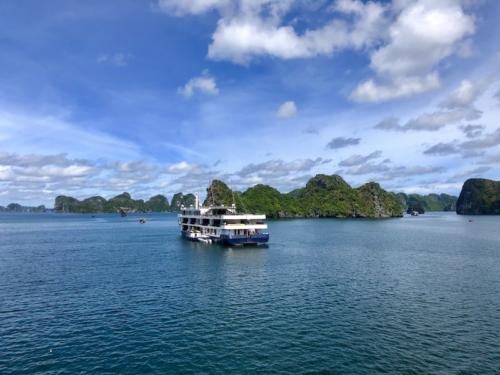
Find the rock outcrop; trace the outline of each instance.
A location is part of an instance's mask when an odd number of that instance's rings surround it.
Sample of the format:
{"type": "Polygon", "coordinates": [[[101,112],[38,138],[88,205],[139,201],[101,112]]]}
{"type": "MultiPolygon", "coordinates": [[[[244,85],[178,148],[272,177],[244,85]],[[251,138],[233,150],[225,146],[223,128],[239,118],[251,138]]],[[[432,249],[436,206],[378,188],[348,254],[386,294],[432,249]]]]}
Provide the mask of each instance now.
{"type": "Polygon", "coordinates": [[[377,218],[398,217],[402,216],[403,208],[397,196],[382,189],[379,184],[372,182],[355,189],[351,186],[338,175],[329,176],[320,174],[309,180],[305,187],[285,194],[267,185],[256,185],[242,193],[233,191],[221,181],[216,180],[209,186],[205,203],[230,205],[236,203],[238,210],[244,212],[257,212],[264,213],[270,217],[280,218],[287,217],[348,217],[377,218]]]}
{"type": "Polygon", "coordinates": [[[500,215],[500,181],[496,181],[485,179],[480,179],[476,178],[467,180],[464,184],[457,202],[457,206],[456,210],[457,214],[474,215],[500,215]]]}

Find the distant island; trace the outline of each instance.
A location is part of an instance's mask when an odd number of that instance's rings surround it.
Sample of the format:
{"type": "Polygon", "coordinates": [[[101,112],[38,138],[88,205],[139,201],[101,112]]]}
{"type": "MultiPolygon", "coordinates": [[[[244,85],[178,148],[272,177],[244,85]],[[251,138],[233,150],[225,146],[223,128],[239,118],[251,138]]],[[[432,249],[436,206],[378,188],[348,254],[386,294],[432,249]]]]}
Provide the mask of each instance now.
{"type": "Polygon", "coordinates": [[[0,207],[0,212],[44,212],[48,209],[43,205],[37,206],[23,206],[17,203],[11,203],[6,206],[7,207],[1,206],[0,207]]]}
{"type": "Polygon", "coordinates": [[[56,212],[77,213],[110,213],[123,211],[130,212],[161,212],[178,211],[182,205],[188,206],[194,204],[195,198],[194,194],[186,194],[178,193],[173,196],[171,204],[169,204],[168,199],[163,195],[156,195],[145,201],[141,199],[134,200],[129,193],[125,192],[107,200],[100,196],[91,197],[80,201],[72,197],[62,195],[55,198],[54,209],[56,212]]]}
{"type": "Polygon", "coordinates": [[[463,186],[459,198],[458,197],[456,212],[460,215],[500,215],[500,181],[497,181],[485,179],[474,178],[466,181],[463,186]]]}
{"type": "Polygon", "coordinates": [[[431,194],[425,195],[413,194],[397,193],[398,197],[408,213],[414,212],[418,212],[419,214],[423,214],[428,211],[455,211],[456,209],[457,198],[458,197],[446,194],[431,194]]]}
{"type": "MultiPolygon", "coordinates": [[[[422,214],[428,211],[456,211],[457,197],[445,194],[435,194],[423,195],[387,192],[377,183],[371,182],[354,189],[340,176],[319,174],[309,180],[305,186],[287,193],[282,193],[273,187],[261,184],[251,187],[243,192],[233,191],[222,181],[214,180],[208,188],[205,204],[218,204],[231,205],[234,201],[240,212],[255,212],[264,213],[270,218],[321,217],[344,217],[377,218],[402,217],[405,212],[418,212],[422,214]]],[[[194,204],[196,197],[192,194],[176,193],[170,203],[165,195],[155,195],[147,200],[133,199],[129,193],[125,192],[108,200],[99,195],[80,200],[69,196],[61,195],[56,197],[53,211],[61,213],[100,213],[133,212],[178,212],[182,206],[188,207],[194,204]]],[[[5,208],[0,206],[0,211],[17,212],[42,212],[46,210],[44,206],[34,207],[24,207],[17,204],[10,204],[5,208]]]]}

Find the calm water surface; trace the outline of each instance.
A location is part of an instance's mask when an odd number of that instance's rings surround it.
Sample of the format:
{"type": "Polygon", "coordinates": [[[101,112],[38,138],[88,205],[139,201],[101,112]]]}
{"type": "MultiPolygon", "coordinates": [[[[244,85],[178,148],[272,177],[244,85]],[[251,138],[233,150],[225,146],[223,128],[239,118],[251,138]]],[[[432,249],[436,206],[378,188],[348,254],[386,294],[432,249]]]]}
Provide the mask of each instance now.
{"type": "Polygon", "coordinates": [[[175,215],[150,215],[145,225],[137,224],[138,217],[121,218],[111,215],[4,214],[0,216],[0,374],[171,374],[218,373],[427,374],[500,374],[500,217],[475,217],[471,223],[468,217],[440,213],[411,218],[378,221],[358,220],[298,220],[270,222],[271,242],[267,248],[225,249],[217,246],[185,242],[179,237],[175,215]]]}

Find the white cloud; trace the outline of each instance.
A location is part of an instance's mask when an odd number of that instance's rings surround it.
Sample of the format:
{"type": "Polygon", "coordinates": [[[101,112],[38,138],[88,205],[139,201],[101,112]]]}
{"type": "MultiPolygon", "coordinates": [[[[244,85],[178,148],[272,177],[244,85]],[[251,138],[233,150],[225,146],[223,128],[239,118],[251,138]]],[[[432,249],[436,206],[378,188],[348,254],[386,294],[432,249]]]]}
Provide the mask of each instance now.
{"type": "Polygon", "coordinates": [[[211,10],[223,7],[230,4],[231,0],[159,0],[158,4],[161,10],[168,12],[173,12],[174,14],[181,15],[190,13],[193,14],[200,14],[205,12],[211,10]]]}
{"type": "Polygon", "coordinates": [[[260,177],[274,177],[274,178],[286,176],[290,174],[301,172],[308,172],[313,168],[323,164],[325,160],[321,158],[314,159],[298,159],[287,162],[280,159],[272,160],[256,164],[249,164],[244,167],[238,172],[236,174],[241,177],[252,175],[254,174],[260,177]]]}
{"type": "Polygon", "coordinates": [[[113,65],[117,67],[123,67],[127,66],[129,62],[132,57],[132,55],[119,52],[120,53],[107,54],[103,54],[98,57],[97,60],[98,63],[103,64],[113,65]]]}
{"type": "Polygon", "coordinates": [[[159,0],[160,8],[167,12],[177,14],[199,14],[213,10],[218,11],[219,19],[208,49],[208,57],[215,60],[227,60],[240,64],[249,64],[253,59],[264,56],[285,59],[309,58],[322,55],[331,55],[340,49],[365,49],[370,55],[371,62],[370,66],[376,76],[360,83],[351,95],[352,100],[376,102],[411,96],[435,89],[440,85],[438,66],[446,58],[454,54],[464,56],[464,46],[471,48],[469,36],[475,32],[474,18],[465,12],[462,0],[395,0],[391,3],[355,0],[336,0],[330,8],[329,19],[319,26],[306,27],[300,32],[296,27],[297,16],[288,18],[294,7],[304,6],[302,2],[295,0],[189,0],[185,1],[159,0]]]}
{"type": "Polygon", "coordinates": [[[361,84],[356,88],[351,97],[358,101],[381,101],[413,95],[433,89],[439,86],[439,77],[436,66],[444,59],[457,52],[461,41],[475,31],[474,20],[472,16],[465,14],[460,1],[452,0],[418,0],[399,4],[401,11],[390,28],[388,42],[372,53],[370,66],[376,74],[376,79],[369,80],[361,84]]]}
{"type": "Polygon", "coordinates": [[[198,165],[192,164],[189,163],[185,161],[181,161],[181,162],[175,164],[169,165],[166,169],[166,173],[177,174],[191,172],[195,171],[200,169],[198,165]]]}
{"type": "Polygon", "coordinates": [[[329,55],[341,48],[362,48],[370,45],[380,38],[386,25],[384,14],[386,7],[376,2],[340,1],[332,8],[336,14],[342,13],[343,17],[333,17],[322,26],[299,33],[291,23],[287,23],[285,17],[299,1],[293,0],[188,0],[184,1],[166,0],[158,0],[160,10],[177,15],[198,14],[213,10],[218,11],[220,17],[209,48],[208,57],[215,60],[226,60],[245,65],[254,58],[260,56],[268,56],[286,59],[311,57],[319,55],[329,55]]]}
{"type": "Polygon", "coordinates": [[[435,73],[431,73],[425,76],[395,77],[381,83],[371,79],[360,84],[353,92],[350,97],[354,100],[360,102],[377,102],[390,100],[396,98],[408,97],[428,91],[439,87],[440,83],[438,75],[435,73]]]}
{"type": "Polygon", "coordinates": [[[295,102],[291,101],[287,101],[282,104],[281,104],[276,113],[276,116],[279,118],[284,119],[292,117],[296,115],[298,111],[295,102]]]}
{"type": "Polygon", "coordinates": [[[197,92],[209,95],[216,95],[220,92],[216,84],[216,81],[214,77],[209,75],[209,73],[205,71],[201,76],[192,78],[182,87],[178,89],[178,93],[188,98],[192,96],[197,92]]]}
{"type": "Polygon", "coordinates": [[[353,155],[350,157],[339,162],[339,166],[344,167],[350,167],[360,165],[365,163],[369,161],[370,160],[379,158],[382,154],[382,152],[380,151],[375,151],[365,156],[357,154],[353,155]]]}
{"type": "MultiPolygon", "coordinates": [[[[398,131],[405,132],[410,130],[423,131],[437,131],[448,125],[462,122],[463,121],[472,121],[480,119],[484,113],[475,107],[475,103],[488,85],[482,82],[474,83],[464,79],[460,84],[458,88],[453,91],[439,104],[439,108],[433,112],[421,114],[414,118],[409,120],[404,124],[400,124],[399,118],[389,117],[376,124],[375,128],[390,131],[398,131]]],[[[469,125],[460,127],[470,135],[474,131],[480,130],[483,126],[473,125],[469,125]]]]}
{"type": "Polygon", "coordinates": [[[450,109],[460,108],[472,106],[479,96],[484,90],[483,83],[474,83],[468,80],[463,80],[458,88],[451,93],[441,104],[442,107],[450,109]]]}
{"type": "Polygon", "coordinates": [[[241,6],[239,12],[233,13],[220,19],[217,28],[212,37],[212,42],[209,48],[208,57],[215,60],[228,60],[241,64],[246,64],[252,59],[258,56],[267,56],[285,59],[306,58],[322,55],[330,55],[339,49],[348,48],[362,48],[372,44],[382,33],[385,25],[384,8],[381,4],[370,2],[365,4],[358,2],[356,11],[341,7],[337,8],[338,12],[351,13],[354,20],[351,24],[337,18],[333,19],[321,27],[314,29],[307,29],[300,35],[293,26],[282,23],[282,14],[286,12],[292,2],[288,2],[276,11],[272,12],[270,17],[264,18],[260,9],[278,2],[270,1],[257,1],[255,6],[250,8],[241,6]]]}
{"type": "Polygon", "coordinates": [[[438,111],[430,113],[425,113],[407,122],[403,127],[404,130],[419,130],[436,131],[448,125],[465,120],[470,121],[479,119],[482,115],[482,112],[474,109],[465,109],[459,108],[449,111],[438,111]]]}

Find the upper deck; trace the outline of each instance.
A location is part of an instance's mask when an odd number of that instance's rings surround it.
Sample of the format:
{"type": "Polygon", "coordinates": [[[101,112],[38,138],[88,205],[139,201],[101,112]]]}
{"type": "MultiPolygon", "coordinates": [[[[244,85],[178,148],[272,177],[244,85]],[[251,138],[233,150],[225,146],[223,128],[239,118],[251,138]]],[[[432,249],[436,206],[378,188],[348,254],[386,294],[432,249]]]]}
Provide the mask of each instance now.
{"type": "Polygon", "coordinates": [[[183,224],[201,227],[213,228],[232,229],[267,229],[266,218],[266,214],[238,214],[234,206],[230,207],[218,206],[220,207],[181,208],[181,212],[178,214],[179,224],[183,224]]]}

